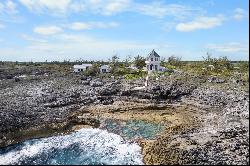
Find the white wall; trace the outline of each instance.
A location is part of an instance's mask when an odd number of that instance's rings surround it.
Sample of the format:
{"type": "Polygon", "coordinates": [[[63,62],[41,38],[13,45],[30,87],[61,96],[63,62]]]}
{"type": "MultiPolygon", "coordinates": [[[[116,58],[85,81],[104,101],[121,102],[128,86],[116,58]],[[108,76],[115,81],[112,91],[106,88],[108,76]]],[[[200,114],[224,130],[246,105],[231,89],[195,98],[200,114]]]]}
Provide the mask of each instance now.
{"type": "Polygon", "coordinates": [[[160,64],[161,60],[160,62],[160,57],[158,57],[150,56],[152,57],[148,57],[147,62],[148,60],[148,63],[146,67],[147,67],[147,70],[152,70],[152,71],[157,70],[158,72],[160,68],[160,64]],[[152,65],[153,65],[152,68],[152,69],[149,67],[152,65]]]}
{"type": "Polygon", "coordinates": [[[110,68],[107,66],[101,66],[100,68],[100,72],[103,72],[103,69],[107,71],[105,72],[110,72],[110,68]]]}

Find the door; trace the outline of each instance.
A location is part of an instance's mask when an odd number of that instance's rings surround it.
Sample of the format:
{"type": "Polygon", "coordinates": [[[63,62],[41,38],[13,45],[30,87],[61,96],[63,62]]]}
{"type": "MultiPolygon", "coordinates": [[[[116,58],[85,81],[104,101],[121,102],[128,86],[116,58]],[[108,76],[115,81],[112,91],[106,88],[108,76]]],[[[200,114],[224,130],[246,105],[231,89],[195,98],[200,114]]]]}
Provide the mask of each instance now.
{"type": "Polygon", "coordinates": [[[153,70],[153,64],[150,65],[150,70],[153,70]]]}

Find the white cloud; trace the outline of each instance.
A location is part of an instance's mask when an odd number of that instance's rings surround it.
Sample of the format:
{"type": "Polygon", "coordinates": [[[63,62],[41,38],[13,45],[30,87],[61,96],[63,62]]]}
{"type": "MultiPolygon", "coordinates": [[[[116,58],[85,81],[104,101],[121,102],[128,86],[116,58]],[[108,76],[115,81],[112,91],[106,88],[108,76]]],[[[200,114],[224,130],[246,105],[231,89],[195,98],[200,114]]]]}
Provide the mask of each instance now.
{"type": "Polygon", "coordinates": [[[13,2],[9,0],[6,2],[6,8],[7,12],[11,13],[15,13],[13,14],[18,13],[17,9],[17,5],[13,2]]]}
{"type": "Polygon", "coordinates": [[[53,13],[65,13],[69,7],[71,0],[38,0],[18,0],[31,11],[36,12],[45,12],[49,11],[53,13]]]}
{"type": "Polygon", "coordinates": [[[236,8],[234,11],[234,13],[233,18],[238,21],[242,20],[243,19],[246,17],[248,17],[248,12],[245,10],[241,8],[236,8]]]}
{"type": "Polygon", "coordinates": [[[41,26],[39,27],[35,27],[33,31],[36,33],[43,35],[51,35],[59,33],[63,31],[62,28],[61,28],[57,26],[41,26]]]}
{"type": "Polygon", "coordinates": [[[191,22],[179,23],[176,25],[176,29],[177,31],[186,32],[202,29],[209,29],[222,25],[222,24],[225,19],[222,15],[219,15],[215,17],[199,17],[192,21],[191,22]]]}
{"type": "Polygon", "coordinates": [[[71,29],[76,30],[91,29],[91,25],[87,23],[80,22],[77,22],[73,23],[70,25],[69,26],[71,29]]]}
{"type": "Polygon", "coordinates": [[[178,19],[183,19],[191,16],[203,14],[205,12],[204,10],[200,8],[196,8],[182,5],[176,4],[167,4],[167,5],[160,2],[154,2],[150,4],[136,4],[135,10],[141,13],[146,15],[153,16],[157,17],[162,18],[166,16],[172,16],[178,19]]]}
{"type": "Polygon", "coordinates": [[[10,14],[14,14],[18,13],[17,7],[16,3],[12,2],[14,1],[8,0],[4,2],[0,2],[0,15],[1,13],[10,14]]]}
{"type": "Polygon", "coordinates": [[[111,1],[104,6],[102,10],[102,13],[106,15],[110,15],[116,13],[126,10],[131,4],[131,1],[129,0],[114,0],[116,1],[111,1]]]}
{"type": "Polygon", "coordinates": [[[48,41],[47,40],[39,39],[29,36],[25,34],[22,34],[21,37],[25,40],[33,42],[43,43],[47,43],[48,41]]]}
{"type": "Polygon", "coordinates": [[[120,40],[102,39],[93,37],[80,33],[74,34],[60,34],[53,36],[53,40],[49,40],[47,43],[35,42],[31,42],[28,46],[24,47],[16,48],[0,48],[0,52],[5,56],[1,57],[0,56],[0,60],[8,60],[12,59],[17,60],[25,60],[30,61],[31,59],[34,61],[57,60],[71,59],[72,60],[79,60],[80,58],[90,60],[102,60],[100,59],[106,60],[116,53],[122,58],[128,55],[139,55],[145,56],[153,49],[160,50],[159,54],[164,51],[167,52],[170,46],[168,44],[160,43],[148,43],[136,41],[128,41],[120,40]]]}
{"type": "Polygon", "coordinates": [[[58,16],[62,16],[62,15],[74,12],[87,12],[104,15],[111,15],[116,14],[122,12],[135,12],[140,13],[146,15],[162,18],[166,16],[172,16],[178,19],[188,18],[188,17],[200,15],[206,13],[202,8],[196,7],[187,6],[178,4],[166,4],[160,1],[154,1],[151,3],[139,3],[132,0],[77,0],[79,1],[73,0],[18,0],[31,11],[37,13],[46,13],[58,16]]]}
{"type": "Polygon", "coordinates": [[[74,1],[70,3],[67,8],[68,8],[66,12],[65,10],[65,14],[67,11],[69,13],[74,12],[78,13],[76,12],[82,12],[88,9],[88,7],[84,2],[80,1],[74,1]]]}
{"type": "Polygon", "coordinates": [[[244,53],[248,54],[249,50],[249,46],[248,43],[230,42],[232,43],[220,44],[209,44],[208,43],[207,48],[218,52],[231,53],[244,53]]]}
{"type": "Polygon", "coordinates": [[[133,0],[88,0],[90,1],[85,1],[81,3],[81,4],[85,6],[85,10],[90,12],[92,13],[104,15],[111,15],[126,11],[130,10],[131,6],[133,6],[133,0]]]}
{"type": "Polygon", "coordinates": [[[120,12],[124,10],[129,6],[130,6],[130,1],[132,0],[87,0],[89,1],[83,0],[80,1],[66,0],[19,0],[23,5],[27,7],[30,11],[40,13],[49,13],[58,16],[62,16],[60,15],[75,12],[81,12],[87,10],[94,13],[99,13],[105,15],[112,15],[112,14],[120,12]]]}
{"type": "Polygon", "coordinates": [[[75,22],[71,24],[68,27],[74,30],[83,30],[87,29],[100,28],[111,28],[119,26],[119,24],[115,22],[103,23],[105,22],[75,22]]]}
{"type": "Polygon", "coordinates": [[[7,22],[12,22],[19,23],[23,21],[24,20],[22,16],[20,14],[18,10],[18,7],[17,2],[16,4],[14,0],[4,0],[6,1],[0,0],[0,21],[7,22]]]}

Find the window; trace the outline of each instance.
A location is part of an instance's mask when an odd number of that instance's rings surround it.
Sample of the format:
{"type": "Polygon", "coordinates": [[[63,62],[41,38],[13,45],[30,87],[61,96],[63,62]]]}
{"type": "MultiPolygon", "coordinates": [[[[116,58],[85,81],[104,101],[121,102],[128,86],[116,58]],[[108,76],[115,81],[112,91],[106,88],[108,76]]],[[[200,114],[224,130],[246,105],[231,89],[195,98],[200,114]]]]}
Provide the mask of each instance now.
{"type": "Polygon", "coordinates": [[[153,61],[153,58],[151,58],[151,61],[153,61]]]}
{"type": "Polygon", "coordinates": [[[77,70],[80,71],[80,69],[77,70]]]}
{"type": "Polygon", "coordinates": [[[155,65],[155,70],[158,70],[158,65],[155,65]]]}
{"type": "Polygon", "coordinates": [[[158,61],[158,58],[155,58],[155,61],[158,61]]]}

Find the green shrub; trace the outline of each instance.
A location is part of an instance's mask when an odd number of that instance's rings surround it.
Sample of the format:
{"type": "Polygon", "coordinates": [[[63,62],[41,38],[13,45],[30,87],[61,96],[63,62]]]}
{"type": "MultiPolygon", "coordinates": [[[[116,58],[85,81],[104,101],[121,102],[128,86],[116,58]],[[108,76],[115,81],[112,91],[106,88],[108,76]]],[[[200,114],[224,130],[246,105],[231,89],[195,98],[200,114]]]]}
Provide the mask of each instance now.
{"type": "Polygon", "coordinates": [[[88,76],[95,76],[99,74],[99,65],[97,64],[92,64],[94,65],[83,72],[83,75],[88,76]]]}
{"type": "Polygon", "coordinates": [[[124,75],[125,79],[135,79],[142,78],[146,77],[147,73],[146,71],[139,70],[133,73],[128,73],[124,75]]]}
{"type": "Polygon", "coordinates": [[[171,70],[175,70],[177,68],[174,66],[169,64],[165,66],[167,69],[171,70]]]}
{"type": "Polygon", "coordinates": [[[146,66],[145,60],[147,60],[145,58],[140,56],[139,54],[138,56],[134,57],[134,62],[135,66],[139,69],[141,69],[145,66],[146,66]]]}
{"type": "Polygon", "coordinates": [[[173,66],[179,66],[179,67],[183,65],[183,64],[180,57],[172,56],[171,55],[168,59],[168,63],[173,66]]]}
{"type": "Polygon", "coordinates": [[[118,67],[120,68],[116,68],[116,70],[113,70],[113,74],[117,76],[122,76],[126,74],[129,74],[129,69],[128,69],[124,67],[118,67]]]}

